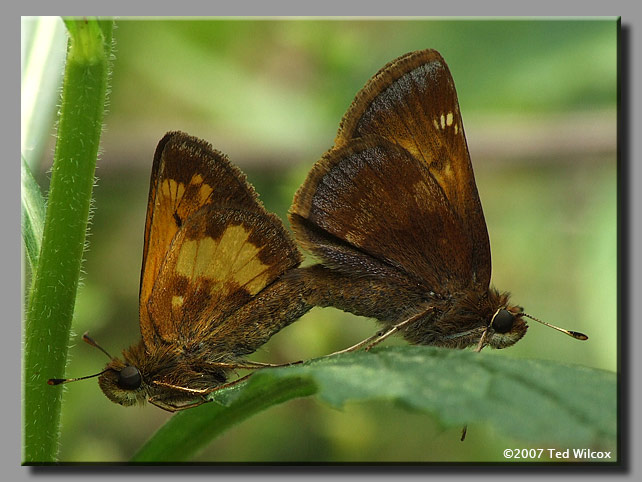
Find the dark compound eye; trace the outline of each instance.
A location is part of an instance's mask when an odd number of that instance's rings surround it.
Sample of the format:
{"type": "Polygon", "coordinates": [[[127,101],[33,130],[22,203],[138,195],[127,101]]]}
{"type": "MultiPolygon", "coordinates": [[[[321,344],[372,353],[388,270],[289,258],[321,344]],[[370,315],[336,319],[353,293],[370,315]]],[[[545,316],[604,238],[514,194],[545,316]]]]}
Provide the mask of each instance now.
{"type": "Polygon", "coordinates": [[[122,388],[131,390],[139,388],[141,384],[141,376],[139,371],[136,367],[132,366],[125,366],[119,373],[118,381],[118,385],[122,388]]]}
{"type": "Polygon", "coordinates": [[[492,322],[492,327],[496,332],[501,333],[505,333],[511,330],[515,319],[515,316],[507,310],[501,309],[495,316],[492,322]]]}

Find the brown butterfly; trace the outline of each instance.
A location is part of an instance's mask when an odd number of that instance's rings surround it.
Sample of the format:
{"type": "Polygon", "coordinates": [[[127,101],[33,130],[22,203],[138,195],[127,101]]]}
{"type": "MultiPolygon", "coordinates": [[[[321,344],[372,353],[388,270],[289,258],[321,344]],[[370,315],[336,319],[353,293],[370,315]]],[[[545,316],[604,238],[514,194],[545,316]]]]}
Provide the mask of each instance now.
{"type": "MultiPolygon", "coordinates": [[[[262,367],[268,365],[243,361],[243,357],[253,352],[277,332],[307,312],[312,307],[303,300],[304,281],[297,267],[301,261],[300,253],[279,218],[265,210],[243,173],[229,162],[225,155],[213,149],[208,143],[180,132],[170,132],[158,144],[153,163],[145,229],[140,291],[139,315],[142,341],[123,351],[123,359],[113,358],[99,375],[99,385],[109,399],[122,405],[132,405],[146,400],[166,410],[174,411],[198,405],[206,401],[205,396],[225,385],[229,369],[262,367]]],[[[50,385],[77,379],[52,379],[50,385]]],[[[100,348],[86,335],[85,341],[100,348]]]]}
{"type": "MultiPolygon", "coordinates": [[[[476,345],[479,351],[486,345],[496,348],[510,347],[525,335],[527,326],[523,309],[509,302],[509,294],[490,287],[491,263],[489,239],[470,159],[454,82],[444,60],[436,50],[424,50],[407,54],[389,63],[370,79],[357,95],[341,122],[334,146],[314,166],[295,196],[289,218],[299,244],[318,257],[322,263],[308,268],[318,286],[309,299],[310,303],[321,306],[332,306],[360,315],[377,318],[387,329],[347,350],[376,343],[399,330],[410,343],[460,348],[476,345]]],[[[579,339],[588,339],[585,335],[553,327],[579,339]]]]}

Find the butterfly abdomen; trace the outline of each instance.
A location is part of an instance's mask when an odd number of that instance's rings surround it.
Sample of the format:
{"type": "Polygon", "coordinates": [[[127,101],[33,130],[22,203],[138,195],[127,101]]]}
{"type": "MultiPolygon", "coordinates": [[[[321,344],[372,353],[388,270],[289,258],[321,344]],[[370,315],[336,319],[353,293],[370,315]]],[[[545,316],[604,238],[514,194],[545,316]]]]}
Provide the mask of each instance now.
{"type": "Polygon", "coordinates": [[[332,306],[357,315],[374,318],[385,324],[393,324],[415,314],[418,306],[427,306],[430,298],[425,291],[411,284],[390,284],[384,277],[364,275],[357,277],[336,269],[325,268],[322,264],[299,269],[308,279],[308,286],[304,293],[309,304],[324,307],[332,306]]]}

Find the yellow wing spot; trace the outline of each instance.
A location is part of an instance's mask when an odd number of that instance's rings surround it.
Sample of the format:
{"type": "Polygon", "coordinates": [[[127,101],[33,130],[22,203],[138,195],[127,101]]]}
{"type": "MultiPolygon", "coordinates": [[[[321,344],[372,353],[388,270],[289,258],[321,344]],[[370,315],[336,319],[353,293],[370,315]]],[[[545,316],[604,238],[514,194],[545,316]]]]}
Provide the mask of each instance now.
{"type": "Polygon", "coordinates": [[[198,192],[197,194],[199,198],[199,202],[201,205],[205,204],[214,189],[209,185],[204,183],[204,178],[200,174],[196,173],[191,177],[189,184],[194,186],[198,186],[198,192]]]}
{"type": "Polygon", "coordinates": [[[183,183],[179,183],[172,179],[165,179],[161,187],[161,191],[164,197],[172,199],[177,199],[181,198],[185,190],[185,187],[183,183]]]}
{"type": "Polygon", "coordinates": [[[454,127],[454,131],[456,136],[458,133],[458,124],[455,124],[454,127]]]}
{"type": "Polygon", "coordinates": [[[183,303],[184,299],[183,296],[177,295],[172,296],[171,305],[172,319],[177,320],[181,320],[183,312],[183,303]]]}
{"type": "Polygon", "coordinates": [[[439,124],[437,119],[434,119],[433,122],[434,125],[437,130],[439,130],[439,124]]]}
{"type": "Polygon", "coordinates": [[[235,246],[236,258],[233,258],[233,253],[230,253],[230,258],[235,260],[229,270],[231,276],[240,286],[244,286],[252,295],[261,290],[264,286],[269,275],[268,271],[269,265],[263,264],[258,258],[259,248],[247,241],[249,234],[241,224],[237,226],[231,226],[226,229],[221,239],[221,245],[229,244],[235,246]]]}
{"type": "Polygon", "coordinates": [[[445,129],[446,124],[446,120],[444,114],[442,114],[440,118],[441,125],[441,129],[445,129]]]}
{"type": "Polygon", "coordinates": [[[210,237],[205,237],[201,239],[187,240],[181,246],[176,265],[176,271],[180,274],[194,280],[200,277],[210,280],[215,284],[221,284],[227,281],[233,281],[253,295],[262,290],[269,275],[269,265],[263,264],[258,257],[260,249],[248,241],[249,233],[242,225],[228,226],[223,233],[220,239],[215,240],[210,237]]]}
{"type": "Polygon", "coordinates": [[[453,118],[454,120],[453,113],[451,112],[449,112],[446,117],[446,124],[447,126],[451,126],[453,123],[453,118]]]}
{"type": "MultiPolygon", "coordinates": [[[[431,172],[441,186],[458,186],[455,182],[454,176],[454,172],[451,165],[448,163],[443,166],[442,170],[431,169],[431,172]]],[[[451,194],[447,192],[446,194],[451,194]]]]}
{"type": "Polygon", "coordinates": [[[210,195],[213,191],[213,188],[211,187],[207,184],[202,184],[198,191],[199,199],[200,203],[203,204],[207,201],[210,195]]]}

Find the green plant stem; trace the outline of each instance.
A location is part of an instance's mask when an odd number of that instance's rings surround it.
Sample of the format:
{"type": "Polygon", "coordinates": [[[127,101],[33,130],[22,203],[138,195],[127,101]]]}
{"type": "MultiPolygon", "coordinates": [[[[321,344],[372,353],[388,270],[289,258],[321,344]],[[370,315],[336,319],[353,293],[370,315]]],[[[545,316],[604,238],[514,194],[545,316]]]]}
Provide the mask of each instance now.
{"type": "Polygon", "coordinates": [[[70,36],[63,85],[58,132],[46,212],[41,250],[25,321],[23,377],[23,463],[39,463],[55,461],[58,445],[62,388],[46,385],[49,378],[62,376],[66,364],[70,330],[84,246],[106,97],[113,22],[82,19],[66,21],[70,36]]]}
{"type": "Polygon", "coordinates": [[[176,414],[142,447],[132,459],[133,462],[181,462],[190,460],[212,440],[231,427],[272,406],[294,398],[308,396],[316,392],[316,386],[313,382],[302,377],[293,377],[259,385],[256,390],[242,393],[232,405],[226,406],[211,403],[176,414]]]}

